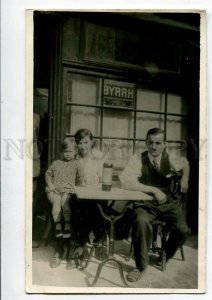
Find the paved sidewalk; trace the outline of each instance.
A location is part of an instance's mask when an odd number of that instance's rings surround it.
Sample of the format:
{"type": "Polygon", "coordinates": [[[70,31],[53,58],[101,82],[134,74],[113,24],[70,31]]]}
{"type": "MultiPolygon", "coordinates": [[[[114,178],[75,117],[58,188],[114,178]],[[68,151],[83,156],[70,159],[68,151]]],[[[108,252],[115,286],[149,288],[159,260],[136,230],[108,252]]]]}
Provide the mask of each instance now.
{"type": "MultiPolygon", "coordinates": [[[[150,264],[144,277],[139,281],[135,283],[129,283],[130,286],[137,288],[151,288],[192,289],[196,289],[198,284],[198,261],[197,236],[191,236],[184,246],[185,256],[186,260],[182,262],[180,251],[177,252],[174,259],[170,260],[165,271],[161,272],[159,267],[156,266],[157,259],[157,255],[153,254],[150,254],[150,264]]],[[[66,270],[66,261],[62,261],[61,265],[55,269],[50,268],[49,261],[53,252],[53,246],[41,246],[38,248],[33,249],[33,265],[32,272],[33,284],[45,286],[72,287],[87,287],[94,277],[96,271],[98,266],[99,262],[94,256],[91,261],[91,262],[86,270],[82,271],[75,268],[70,270],[66,270]]],[[[104,266],[99,279],[96,285],[98,287],[123,287],[118,270],[110,265],[104,266]]],[[[128,262],[122,257],[129,253],[129,242],[125,241],[116,241],[116,258],[121,261],[123,265],[124,275],[134,267],[134,260],[132,259],[128,262]]]]}

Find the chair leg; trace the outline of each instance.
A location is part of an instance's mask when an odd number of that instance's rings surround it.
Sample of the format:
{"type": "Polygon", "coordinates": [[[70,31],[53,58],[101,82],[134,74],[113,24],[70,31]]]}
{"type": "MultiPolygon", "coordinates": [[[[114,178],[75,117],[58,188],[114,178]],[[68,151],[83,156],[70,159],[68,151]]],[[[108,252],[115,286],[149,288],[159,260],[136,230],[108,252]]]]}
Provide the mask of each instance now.
{"type": "Polygon", "coordinates": [[[50,216],[49,215],[47,222],[44,233],[42,238],[44,241],[45,246],[49,245],[48,244],[49,236],[51,229],[52,225],[52,221],[50,216]]]}
{"type": "Polygon", "coordinates": [[[133,243],[131,239],[130,248],[129,254],[124,257],[125,261],[129,262],[128,261],[133,257],[133,243]]]}
{"type": "Polygon", "coordinates": [[[161,255],[162,271],[165,271],[166,267],[166,254],[165,250],[166,244],[166,230],[165,226],[162,226],[161,239],[161,255]]]}
{"type": "Polygon", "coordinates": [[[84,265],[82,264],[80,265],[81,269],[81,270],[86,269],[90,262],[95,252],[95,258],[97,255],[97,258],[101,261],[105,260],[103,258],[103,256],[102,249],[104,245],[104,241],[102,238],[101,244],[93,244],[93,246],[91,248],[87,258],[85,261],[84,265]]]}
{"type": "Polygon", "coordinates": [[[180,249],[181,253],[182,261],[185,261],[185,258],[183,246],[181,246],[180,249]]]}
{"type": "Polygon", "coordinates": [[[153,227],[153,234],[152,245],[152,249],[153,253],[156,253],[158,250],[157,238],[158,232],[158,227],[159,226],[155,225],[153,227]]]}
{"type": "Polygon", "coordinates": [[[88,258],[85,264],[84,268],[85,270],[88,266],[92,258],[93,254],[95,250],[95,246],[93,246],[90,251],[88,258]]]}

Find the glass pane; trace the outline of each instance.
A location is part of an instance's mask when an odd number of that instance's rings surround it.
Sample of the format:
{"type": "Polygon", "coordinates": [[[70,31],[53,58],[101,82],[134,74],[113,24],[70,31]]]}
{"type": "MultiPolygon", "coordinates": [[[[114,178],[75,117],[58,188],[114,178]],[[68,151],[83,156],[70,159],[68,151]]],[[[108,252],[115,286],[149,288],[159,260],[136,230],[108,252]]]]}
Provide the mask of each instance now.
{"type": "Polygon", "coordinates": [[[167,116],[167,140],[177,140],[186,139],[187,135],[187,120],[185,117],[167,116]]]}
{"type": "Polygon", "coordinates": [[[137,109],[140,110],[144,110],[155,111],[164,112],[165,108],[165,94],[161,92],[160,92],[145,90],[138,89],[137,92],[137,109]]]}
{"type": "Polygon", "coordinates": [[[154,128],[156,127],[161,129],[164,130],[164,116],[159,114],[143,113],[137,113],[136,124],[136,138],[141,139],[146,139],[146,134],[149,129],[154,128]]]}
{"type": "Polygon", "coordinates": [[[186,142],[182,143],[168,143],[167,151],[169,154],[170,158],[176,158],[183,157],[187,157],[187,147],[186,142]]]}
{"type": "Polygon", "coordinates": [[[106,157],[112,161],[114,167],[114,171],[118,173],[124,168],[129,158],[133,153],[133,141],[122,140],[118,139],[103,139],[102,150],[106,157]]]}
{"type": "Polygon", "coordinates": [[[115,33],[115,61],[118,62],[137,65],[143,65],[143,60],[144,60],[143,56],[144,46],[142,42],[138,43],[138,42],[141,38],[140,34],[130,31],[116,30],[115,33]]]}
{"type": "Polygon", "coordinates": [[[92,147],[93,150],[101,151],[101,144],[100,139],[93,138],[92,147]]]}
{"type": "Polygon", "coordinates": [[[69,106],[67,106],[66,133],[69,134],[75,134],[76,131],[81,128],[85,128],[90,129],[93,135],[99,135],[100,133],[100,109],[87,107],[69,106]]]}
{"type": "Polygon", "coordinates": [[[109,109],[105,109],[104,111],[103,122],[103,136],[119,137],[128,138],[132,138],[133,136],[133,123],[134,125],[133,119],[134,113],[130,111],[125,111],[109,109]]]}
{"type": "Polygon", "coordinates": [[[139,156],[137,157],[140,157],[142,152],[146,151],[147,150],[146,143],[147,142],[141,141],[136,141],[135,144],[135,154],[139,156]]]}
{"type": "Polygon", "coordinates": [[[93,61],[92,60],[100,62],[113,62],[114,50],[114,30],[111,28],[94,24],[88,23],[86,21],[85,26],[85,59],[89,60],[93,61]]]}
{"type": "Polygon", "coordinates": [[[185,98],[179,95],[169,94],[168,93],[167,104],[167,112],[169,113],[186,114],[188,109],[187,104],[187,102],[185,98]]]}
{"type": "Polygon", "coordinates": [[[100,102],[100,79],[88,76],[78,75],[70,73],[68,73],[68,77],[67,98],[67,102],[73,102],[83,104],[98,105],[100,102]]]}

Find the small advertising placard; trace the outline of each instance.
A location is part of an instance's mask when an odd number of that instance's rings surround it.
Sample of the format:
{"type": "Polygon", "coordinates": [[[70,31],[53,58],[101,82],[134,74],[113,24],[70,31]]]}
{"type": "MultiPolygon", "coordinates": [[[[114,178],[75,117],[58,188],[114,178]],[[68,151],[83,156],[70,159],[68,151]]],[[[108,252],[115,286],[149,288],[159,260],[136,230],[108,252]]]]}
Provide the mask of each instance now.
{"type": "Polygon", "coordinates": [[[113,106],[125,107],[130,108],[134,108],[135,98],[135,84],[131,83],[123,82],[113,80],[109,80],[105,79],[104,82],[103,97],[103,101],[104,105],[113,106]]]}

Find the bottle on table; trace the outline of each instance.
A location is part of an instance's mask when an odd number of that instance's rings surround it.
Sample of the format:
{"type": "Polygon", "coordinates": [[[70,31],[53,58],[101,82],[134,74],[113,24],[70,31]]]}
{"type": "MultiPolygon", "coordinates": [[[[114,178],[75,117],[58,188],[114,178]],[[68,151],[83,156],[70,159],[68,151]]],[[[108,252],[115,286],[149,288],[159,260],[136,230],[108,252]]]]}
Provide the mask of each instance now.
{"type": "Polygon", "coordinates": [[[113,165],[110,161],[106,161],[103,165],[103,169],[102,182],[102,191],[111,191],[112,183],[113,166],[113,165]]]}

